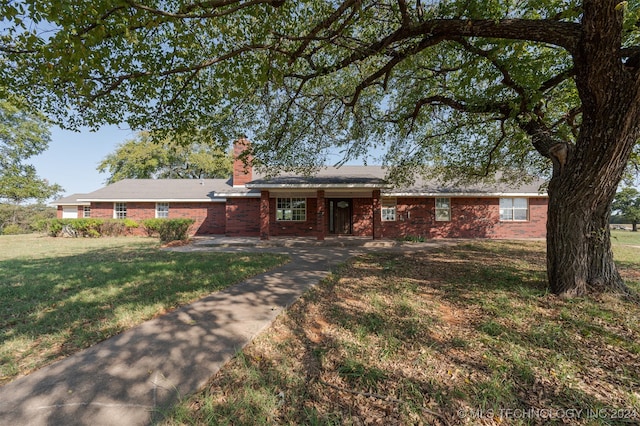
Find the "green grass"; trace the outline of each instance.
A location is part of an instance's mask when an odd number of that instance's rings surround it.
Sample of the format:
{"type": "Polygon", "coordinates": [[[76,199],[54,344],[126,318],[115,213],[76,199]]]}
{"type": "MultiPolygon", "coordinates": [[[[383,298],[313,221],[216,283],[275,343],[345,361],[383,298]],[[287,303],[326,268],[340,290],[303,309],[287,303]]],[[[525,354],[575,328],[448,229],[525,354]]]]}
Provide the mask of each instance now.
{"type": "Polygon", "coordinates": [[[161,251],[156,239],[142,238],[59,239],[34,235],[0,236],[0,384],[121,332],[144,321],[200,298],[207,294],[284,263],[286,258],[280,255],[207,253],[202,252],[188,253],[161,251]]]}
{"type": "Polygon", "coordinates": [[[640,246],[640,232],[623,231],[617,230],[611,230],[611,236],[612,244],[617,245],[615,244],[620,244],[635,245],[640,246]]]}
{"type": "MultiPolygon", "coordinates": [[[[347,263],[334,275],[309,292],[212,379],[203,391],[186,399],[165,419],[165,425],[338,424],[502,424],[509,425],[564,424],[562,418],[525,417],[521,414],[543,409],[558,414],[583,410],[584,416],[570,420],[571,424],[597,425],[636,424],[640,421],[640,306],[617,295],[603,295],[566,300],[550,294],[546,288],[544,243],[482,241],[425,252],[405,254],[378,253],[361,256],[347,263]],[[614,414],[623,414],[627,418],[615,419],[614,414]]],[[[640,249],[614,244],[615,256],[620,259],[621,272],[631,288],[639,292],[640,249]]]]}

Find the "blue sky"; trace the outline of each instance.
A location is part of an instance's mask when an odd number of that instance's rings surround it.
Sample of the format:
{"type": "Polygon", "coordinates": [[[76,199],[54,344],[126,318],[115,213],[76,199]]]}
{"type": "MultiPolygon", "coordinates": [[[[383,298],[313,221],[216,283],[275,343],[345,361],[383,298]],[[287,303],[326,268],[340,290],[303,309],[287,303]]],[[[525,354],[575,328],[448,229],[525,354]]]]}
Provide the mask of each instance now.
{"type": "Polygon", "coordinates": [[[108,177],[108,173],[100,174],[96,168],[104,157],[115,151],[117,145],[135,136],[135,132],[125,127],[105,126],[96,132],[92,132],[88,129],[82,129],[78,132],[66,131],[56,127],[51,128],[51,140],[48,150],[36,157],[29,158],[27,162],[35,166],[38,176],[48,179],[50,183],[56,183],[64,187],[64,195],[69,195],[73,193],[86,193],[94,191],[104,186],[104,182],[108,177]]]}

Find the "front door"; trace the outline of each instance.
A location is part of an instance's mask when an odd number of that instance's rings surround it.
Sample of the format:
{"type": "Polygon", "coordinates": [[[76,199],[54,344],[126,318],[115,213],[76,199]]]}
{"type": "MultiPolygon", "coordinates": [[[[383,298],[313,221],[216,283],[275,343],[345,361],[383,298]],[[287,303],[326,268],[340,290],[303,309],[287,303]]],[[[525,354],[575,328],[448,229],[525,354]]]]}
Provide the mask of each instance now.
{"type": "Polygon", "coordinates": [[[330,200],[330,210],[332,221],[330,228],[331,232],[337,234],[352,234],[352,215],[351,200],[345,199],[340,199],[338,200],[330,200]]]}

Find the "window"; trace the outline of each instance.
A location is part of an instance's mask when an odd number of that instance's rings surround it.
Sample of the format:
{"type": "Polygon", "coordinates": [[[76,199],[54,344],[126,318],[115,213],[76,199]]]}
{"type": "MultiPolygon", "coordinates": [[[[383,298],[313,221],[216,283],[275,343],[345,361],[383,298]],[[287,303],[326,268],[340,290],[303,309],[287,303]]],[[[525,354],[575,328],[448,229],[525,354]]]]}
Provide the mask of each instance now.
{"type": "Polygon", "coordinates": [[[528,221],[528,198],[500,198],[500,221],[528,221]]]}
{"type": "Polygon", "coordinates": [[[91,207],[89,206],[84,206],[83,209],[83,217],[86,218],[90,218],[91,214],[91,207]]]}
{"type": "Polygon", "coordinates": [[[381,213],[382,221],[396,221],[396,214],[397,200],[394,198],[383,198],[381,203],[382,205],[381,213]]]}
{"type": "Polygon", "coordinates": [[[451,221],[451,207],[450,198],[435,198],[435,221],[451,221]]]}
{"type": "Polygon", "coordinates": [[[306,198],[277,198],[276,203],[276,220],[281,221],[306,221],[306,198]]]}
{"type": "Polygon", "coordinates": [[[155,217],[158,218],[168,218],[169,216],[169,203],[156,203],[156,212],[155,217]]]}
{"type": "Polygon", "coordinates": [[[123,219],[127,217],[127,210],[126,203],[114,203],[114,218],[119,219],[123,219]]]}

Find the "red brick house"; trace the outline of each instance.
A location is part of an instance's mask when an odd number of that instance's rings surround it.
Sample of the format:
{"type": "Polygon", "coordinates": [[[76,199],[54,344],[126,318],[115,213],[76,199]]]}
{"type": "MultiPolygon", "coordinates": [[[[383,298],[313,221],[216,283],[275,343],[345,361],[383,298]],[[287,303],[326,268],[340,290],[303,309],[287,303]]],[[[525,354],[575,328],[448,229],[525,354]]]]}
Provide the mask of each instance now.
{"type": "MultiPolygon", "coordinates": [[[[233,176],[229,180],[219,179],[131,179],[123,180],[88,194],[75,194],[56,201],[59,217],[129,218],[136,220],[158,217],[179,218],[187,217],[196,220],[191,233],[196,235],[219,234],[230,236],[258,236],[263,239],[284,236],[312,236],[321,240],[328,236],[349,235],[377,238],[397,238],[405,236],[421,236],[427,238],[543,238],[546,233],[547,195],[538,191],[542,182],[509,188],[503,186],[445,187],[420,180],[409,188],[394,188],[383,179],[385,172],[381,166],[344,166],[340,168],[327,167],[312,177],[284,175],[268,178],[255,174],[251,168],[238,159],[234,164],[233,176]]],[[[243,144],[235,144],[236,157],[242,152],[243,144]]]]}

